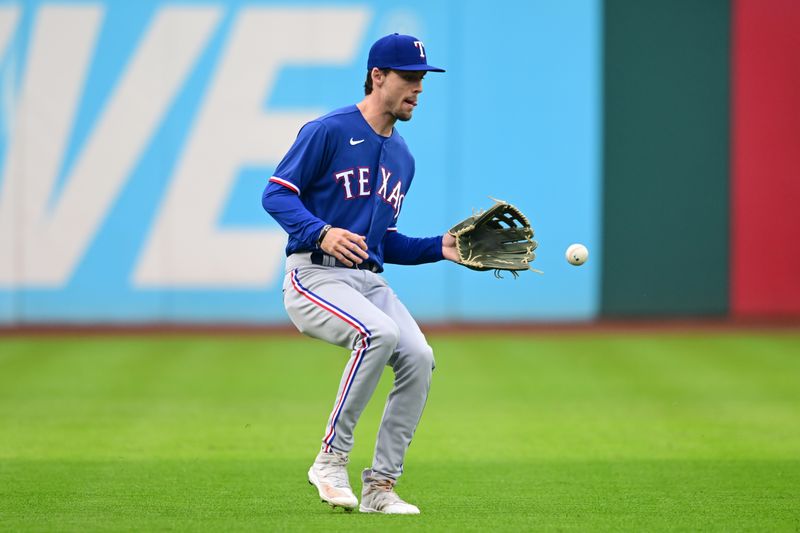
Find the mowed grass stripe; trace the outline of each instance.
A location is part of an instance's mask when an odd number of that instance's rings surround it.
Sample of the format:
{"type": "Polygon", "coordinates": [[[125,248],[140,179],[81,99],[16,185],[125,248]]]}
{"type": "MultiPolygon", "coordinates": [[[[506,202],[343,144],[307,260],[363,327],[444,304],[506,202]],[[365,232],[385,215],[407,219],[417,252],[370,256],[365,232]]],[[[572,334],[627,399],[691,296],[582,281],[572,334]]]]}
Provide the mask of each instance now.
{"type": "Polygon", "coordinates": [[[384,517],[336,512],[318,502],[313,491],[302,479],[308,464],[303,461],[242,461],[205,459],[194,461],[175,460],[83,462],[13,461],[1,463],[0,474],[15,481],[0,490],[4,502],[3,523],[13,530],[164,530],[168,529],[225,530],[402,530],[421,528],[457,531],[584,530],[630,530],[791,531],[797,519],[798,462],[786,461],[697,461],[475,462],[419,461],[399,488],[405,497],[418,503],[424,511],[420,517],[384,517]]]}
{"type": "MultiPolygon", "coordinates": [[[[725,333],[709,335],[466,336],[433,336],[437,367],[427,410],[409,453],[399,492],[424,509],[419,518],[335,514],[319,503],[305,481],[305,472],[316,450],[346,357],[342,350],[303,337],[168,337],[0,338],[0,530],[256,530],[407,529],[411,526],[439,530],[795,530],[800,522],[800,334],[725,333]]],[[[360,469],[368,466],[385,396],[392,384],[389,370],[358,426],[350,473],[356,487],[360,469]]]]}

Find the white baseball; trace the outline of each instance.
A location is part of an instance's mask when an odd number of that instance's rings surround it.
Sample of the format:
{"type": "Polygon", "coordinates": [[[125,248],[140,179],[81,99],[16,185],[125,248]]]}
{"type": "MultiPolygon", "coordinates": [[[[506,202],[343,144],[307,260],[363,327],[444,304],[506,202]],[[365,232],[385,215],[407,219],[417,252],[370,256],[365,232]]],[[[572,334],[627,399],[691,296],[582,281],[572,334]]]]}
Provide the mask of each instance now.
{"type": "Polygon", "coordinates": [[[576,266],[579,266],[583,264],[587,261],[589,253],[587,248],[582,244],[576,243],[569,246],[566,251],[566,258],[569,263],[576,266]]]}

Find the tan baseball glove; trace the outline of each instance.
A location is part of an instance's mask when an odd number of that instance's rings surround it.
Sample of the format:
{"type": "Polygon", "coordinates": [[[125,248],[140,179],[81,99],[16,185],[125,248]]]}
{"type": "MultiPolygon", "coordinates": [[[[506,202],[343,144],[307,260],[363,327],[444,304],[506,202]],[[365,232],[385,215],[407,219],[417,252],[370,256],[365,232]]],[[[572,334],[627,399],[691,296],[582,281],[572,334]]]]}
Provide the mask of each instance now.
{"type": "Polygon", "coordinates": [[[535,260],[535,250],[539,244],[533,239],[534,231],[527,218],[519,209],[504,201],[496,200],[494,205],[471,216],[453,226],[448,232],[455,237],[459,263],[471,269],[480,271],[493,270],[498,278],[503,271],[510,271],[516,279],[520,270],[531,270],[542,273],[530,267],[530,263],[535,260]]]}

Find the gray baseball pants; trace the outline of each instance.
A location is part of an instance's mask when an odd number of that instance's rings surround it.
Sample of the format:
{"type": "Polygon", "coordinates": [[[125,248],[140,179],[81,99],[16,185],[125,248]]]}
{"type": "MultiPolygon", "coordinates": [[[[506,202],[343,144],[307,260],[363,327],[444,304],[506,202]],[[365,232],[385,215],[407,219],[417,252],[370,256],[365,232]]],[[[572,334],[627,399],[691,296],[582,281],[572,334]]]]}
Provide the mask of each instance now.
{"type": "Polygon", "coordinates": [[[309,336],[349,349],[352,353],[345,367],[323,439],[323,449],[349,453],[354,445],[353,432],[360,415],[373,394],[385,366],[391,366],[395,374],[394,385],[387,399],[377,438],[372,468],[375,473],[396,480],[402,473],[405,454],[415,432],[427,399],[434,362],[432,350],[414,319],[382,277],[370,271],[311,264],[310,253],[298,253],[287,257],[284,285],[284,302],[288,315],[299,331],[309,336]]]}

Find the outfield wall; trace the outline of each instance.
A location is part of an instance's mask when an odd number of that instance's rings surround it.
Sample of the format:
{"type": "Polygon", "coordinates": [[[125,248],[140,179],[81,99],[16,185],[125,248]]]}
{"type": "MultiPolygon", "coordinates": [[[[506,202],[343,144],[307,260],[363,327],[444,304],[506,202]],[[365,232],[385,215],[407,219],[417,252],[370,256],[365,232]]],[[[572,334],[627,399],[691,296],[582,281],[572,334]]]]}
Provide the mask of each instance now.
{"type": "Polygon", "coordinates": [[[604,129],[604,165],[602,314],[609,316],[723,315],[727,312],[729,277],[729,35],[729,6],[727,0],[669,2],[661,0],[608,0],[605,5],[604,107],[606,111],[604,129]]]}
{"type": "Polygon", "coordinates": [[[795,243],[800,233],[800,111],[800,4],[792,0],[736,0],[734,13],[733,72],[732,243],[731,311],[738,317],[800,315],[800,279],[797,272],[800,261],[800,248],[795,243]]]}
{"type": "Polygon", "coordinates": [[[448,68],[447,75],[429,75],[414,121],[399,127],[417,158],[417,176],[398,223],[401,231],[420,237],[444,232],[454,221],[492,203],[488,196],[511,200],[530,215],[542,238],[539,266],[547,275],[502,281],[449,264],[388,268],[387,277],[410,308],[423,319],[589,319],[597,313],[598,268],[569,269],[561,252],[573,240],[586,242],[599,260],[599,2],[503,2],[489,9],[481,2],[409,1],[396,8],[385,2],[314,2],[295,7],[289,2],[190,2],[107,0],[95,2],[16,2],[0,4],[0,99],[3,107],[0,152],[0,323],[81,322],[285,322],[281,299],[284,234],[260,207],[260,194],[270,174],[304,121],[361,98],[368,48],[374,40],[392,31],[411,33],[425,41],[431,62],[448,68]]]}
{"type": "Polygon", "coordinates": [[[447,67],[447,74],[428,76],[414,121],[398,126],[416,157],[417,175],[398,222],[402,232],[423,237],[445,231],[453,222],[497,198],[512,201],[529,214],[540,242],[537,265],[546,274],[501,280],[449,264],[387,267],[386,277],[416,316],[425,321],[589,321],[601,316],[800,316],[800,285],[793,273],[800,249],[784,245],[800,234],[800,218],[792,211],[800,196],[800,126],[796,120],[800,48],[797,41],[798,4],[789,0],[686,1],[554,0],[536,2],[410,1],[397,8],[378,0],[358,3],[323,2],[111,0],[57,3],[30,0],[0,3],[0,325],[57,323],[287,323],[280,292],[285,236],[259,205],[263,186],[304,121],[361,98],[367,51],[374,39],[393,31],[415,34],[426,43],[431,63],[447,67]],[[590,263],[577,269],[564,262],[563,252],[571,242],[585,242],[591,251],[590,263]]]}
{"type": "Polygon", "coordinates": [[[800,316],[800,280],[795,272],[800,261],[800,247],[793,244],[800,232],[800,218],[796,207],[800,199],[800,64],[800,3],[790,0],[623,1],[606,0],[604,7],[603,265],[600,314],[607,317],[682,316],[769,318],[800,316]]]}

